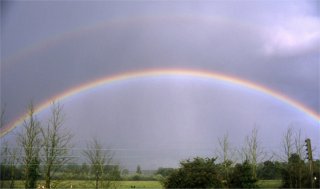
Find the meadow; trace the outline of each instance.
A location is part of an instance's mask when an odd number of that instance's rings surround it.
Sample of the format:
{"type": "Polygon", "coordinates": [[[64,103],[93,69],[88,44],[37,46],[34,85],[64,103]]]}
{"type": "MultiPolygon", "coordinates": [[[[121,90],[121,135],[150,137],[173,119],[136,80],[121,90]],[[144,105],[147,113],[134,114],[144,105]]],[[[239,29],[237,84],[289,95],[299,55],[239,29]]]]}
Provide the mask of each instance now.
{"type": "MultiPolygon", "coordinates": [[[[163,188],[160,182],[156,181],[113,181],[112,184],[111,188],[117,188],[121,189],[130,188],[163,188]]],[[[72,185],[72,188],[94,188],[94,183],[93,181],[81,180],[67,180],[63,181],[53,181],[53,187],[56,188],[71,188],[72,185]]],[[[281,180],[262,180],[258,181],[259,188],[279,188],[281,185],[281,180]]],[[[15,188],[24,188],[24,184],[21,180],[15,182],[15,188]]],[[[40,180],[39,184],[44,184],[45,182],[40,180]]]]}
{"type": "MultiPolygon", "coordinates": [[[[110,189],[111,188],[162,188],[162,185],[157,181],[112,181],[110,189]]],[[[80,180],[67,180],[63,181],[53,181],[52,183],[52,187],[55,188],[95,188],[94,181],[80,180]]],[[[20,180],[15,182],[15,188],[24,188],[24,181],[20,180]]],[[[40,186],[45,184],[44,180],[39,182],[40,186]]],[[[6,181],[1,181],[4,182],[8,182],[6,181]]]]}

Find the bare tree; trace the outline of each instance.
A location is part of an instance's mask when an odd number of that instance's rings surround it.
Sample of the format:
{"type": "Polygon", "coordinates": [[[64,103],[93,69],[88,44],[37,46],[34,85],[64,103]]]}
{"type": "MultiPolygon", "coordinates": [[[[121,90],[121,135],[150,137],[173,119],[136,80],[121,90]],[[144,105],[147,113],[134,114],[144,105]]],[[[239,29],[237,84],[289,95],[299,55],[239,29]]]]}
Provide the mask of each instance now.
{"type": "Polygon", "coordinates": [[[302,133],[301,129],[297,130],[295,133],[294,144],[296,153],[298,154],[301,159],[303,159],[304,147],[304,142],[302,138],[302,133]]]}
{"type": "MultiPolygon", "coordinates": [[[[288,162],[289,162],[289,158],[290,158],[292,154],[297,154],[300,159],[303,159],[304,145],[302,138],[302,132],[300,128],[297,132],[291,125],[290,127],[288,127],[283,136],[283,139],[282,143],[284,154],[282,159],[283,159],[288,162]]],[[[302,168],[303,167],[299,166],[297,172],[298,170],[298,179],[299,180],[293,181],[292,175],[289,175],[289,179],[290,187],[294,186],[293,185],[293,182],[297,182],[297,186],[301,187],[302,183],[302,168]]]]}
{"type": "Polygon", "coordinates": [[[87,149],[83,151],[83,153],[86,158],[88,162],[91,166],[91,170],[94,175],[95,179],[95,185],[96,189],[100,188],[99,187],[99,181],[101,187],[103,184],[102,179],[104,175],[104,169],[106,165],[109,165],[112,159],[112,155],[110,150],[103,149],[102,145],[97,139],[93,139],[91,142],[87,143],[87,149]]]}
{"type": "Polygon", "coordinates": [[[53,102],[51,112],[51,116],[49,119],[48,124],[46,129],[42,129],[43,145],[43,156],[42,162],[43,160],[44,175],[46,183],[46,188],[51,188],[51,180],[54,175],[60,168],[71,160],[71,156],[69,154],[69,149],[72,147],[70,143],[71,143],[72,135],[69,131],[63,130],[63,125],[65,117],[63,113],[63,107],[53,102]]]}
{"type": "MultiPolygon", "coordinates": [[[[289,127],[288,127],[283,136],[283,140],[282,142],[284,154],[282,159],[283,159],[288,162],[289,162],[289,158],[293,155],[291,154],[297,154],[300,159],[303,159],[304,145],[302,138],[302,133],[301,129],[297,130],[296,130],[291,126],[289,127]]],[[[301,187],[302,185],[302,168],[300,165],[297,169],[298,176],[297,180],[293,181],[292,175],[290,173],[289,178],[290,187],[292,187],[294,182],[295,182],[297,186],[301,187]]]]}
{"type": "Polygon", "coordinates": [[[293,152],[293,148],[294,142],[293,144],[294,131],[293,127],[288,127],[286,131],[283,136],[282,147],[283,145],[284,157],[285,161],[289,162],[288,161],[290,157],[293,152]]]}
{"type": "Polygon", "coordinates": [[[256,178],[257,176],[257,165],[260,160],[261,162],[265,155],[265,153],[261,145],[261,143],[258,139],[258,128],[255,126],[252,130],[251,135],[247,136],[245,140],[246,144],[245,151],[247,160],[249,160],[250,161],[252,165],[253,177],[256,178]]]}
{"type": "Polygon", "coordinates": [[[31,104],[28,107],[28,115],[27,119],[24,120],[23,125],[23,130],[22,132],[18,134],[18,143],[22,148],[24,155],[23,153],[22,160],[24,165],[25,179],[25,188],[36,188],[37,181],[39,177],[39,166],[40,162],[39,155],[41,147],[41,137],[40,139],[41,133],[40,123],[37,119],[35,115],[33,103],[29,103],[31,104]]]}
{"type": "MultiPolygon", "coordinates": [[[[295,132],[295,136],[294,143],[296,154],[298,154],[299,158],[302,159],[303,159],[302,157],[304,144],[301,138],[301,129],[299,129],[299,130],[295,132]]],[[[298,185],[301,189],[302,183],[302,166],[299,166],[298,169],[298,185]]]]}
{"type": "Polygon", "coordinates": [[[232,154],[229,141],[229,136],[227,132],[222,138],[218,138],[219,145],[220,151],[219,149],[220,154],[220,158],[221,156],[223,160],[223,166],[224,178],[227,182],[228,185],[229,180],[229,176],[230,168],[232,164],[231,157],[232,154]]]}

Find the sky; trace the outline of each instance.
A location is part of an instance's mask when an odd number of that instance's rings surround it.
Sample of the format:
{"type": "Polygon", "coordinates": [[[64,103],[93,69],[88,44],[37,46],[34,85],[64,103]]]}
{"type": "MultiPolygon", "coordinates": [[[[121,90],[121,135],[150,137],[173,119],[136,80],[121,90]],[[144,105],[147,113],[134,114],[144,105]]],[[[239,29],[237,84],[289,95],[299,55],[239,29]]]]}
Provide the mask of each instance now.
{"type": "MultiPolygon", "coordinates": [[[[33,101],[37,106],[68,90],[99,79],[130,72],[167,69],[203,71],[220,74],[248,81],[286,96],[319,115],[320,114],[319,83],[320,6],[318,1],[153,1],[63,1],[1,1],[1,106],[6,112],[5,120],[8,125],[23,115],[28,104],[33,101]]],[[[304,137],[310,137],[319,148],[320,130],[319,121],[284,102],[264,93],[238,85],[213,79],[182,75],[161,75],[159,76],[139,77],[110,83],[63,99],[54,99],[63,105],[66,117],[64,126],[74,133],[75,153],[80,151],[88,140],[94,137],[99,138],[106,147],[114,150],[117,161],[124,167],[132,169],[139,164],[146,169],[174,166],[182,159],[197,156],[214,156],[217,152],[219,138],[228,133],[232,147],[241,148],[245,138],[254,126],[258,127],[262,145],[266,151],[280,152],[283,132],[289,127],[302,130],[304,137]]],[[[44,124],[50,110],[49,106],[37,115],[44,124]]],[[[15,134],[22,128],[18,126],[2,139],[15,140],[15,134]]]]}

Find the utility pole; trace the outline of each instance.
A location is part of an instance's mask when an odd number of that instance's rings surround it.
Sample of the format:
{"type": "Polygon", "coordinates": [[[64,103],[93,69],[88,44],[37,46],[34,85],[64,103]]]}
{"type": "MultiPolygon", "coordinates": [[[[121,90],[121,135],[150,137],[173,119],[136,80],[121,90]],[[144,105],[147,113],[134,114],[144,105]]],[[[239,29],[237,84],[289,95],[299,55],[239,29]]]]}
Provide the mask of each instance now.
{"type": "Polygon", "coordinates": [[[305,145],[307,149],[306,148],[307,153],[307,157],[309,164],[309,171],[311,184],[311,188],[314,188],[314,184],[313,171],[313,159],[312,154],[311,141],[308,137],[305,141],[306,143],[306,145],[305,145]]]}

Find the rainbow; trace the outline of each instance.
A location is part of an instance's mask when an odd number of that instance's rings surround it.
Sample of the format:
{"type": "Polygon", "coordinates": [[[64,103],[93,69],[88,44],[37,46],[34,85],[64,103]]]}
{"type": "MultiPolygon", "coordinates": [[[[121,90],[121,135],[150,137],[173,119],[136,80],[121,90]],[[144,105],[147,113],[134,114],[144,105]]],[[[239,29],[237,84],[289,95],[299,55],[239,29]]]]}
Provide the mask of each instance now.
{"type": "MultiPolygon", "coordinates": [[[[241,86],[245,88],[263,93],[268,95],[282,102],[287,104],[305,114],[309,116],[318,122],[320,119],[320,115],[313,111],[309,109],[300,103],[292,99],[285,95],[265,87],[253,82],[238,78],[215,72],[203,71],[198,70],[178,69],[157,69],[153,70],[148,70],[134,71],[117,74],[110,76],[103,77],[99,79],[85,83],[70,89],[57,95],[53,96],[42,103],[35,107],[35,113],[38,113],[50,107],[53,101],[61,101],[67,98],[71,97],[80,93],[86,91],[105,85],[120,81],[129,80],[136,78],[150,77],[165,76],[186,76],[216,80],[235,85],[241,86]]],[[[21,125],[28,115],[29,114],[25,113],[24,114],[9,124],[1,130],[0,137],[5,135],[18,126],[21,125]]]]}
{"type": "MultiPolygon", "coordinates": [[[[125,27],[130,27],[130,24],[143,23],[151,22],[158,23],[165,20],[170,22],[174,21],[179,22],[184,21],[188,21],[196,23],[202,22],[207,24],[220,23],[226,23],[235,26],[239,26],[248,27],[249,24],[242,22],[232,22],[229,20],[222,17],[212,16],[207,15],[203,16],[199,16],[181,15],[180,16],[174,15],[161,15],[163,16],[157,15],[159,16],[137,17],[128,17],[130,18],[123,17],[115,18],[112,20],[107,19],[102,21],[100,21],[91,25],[80,28],[62,33],[55,36],[52,36],[30,45],[7,58],[2,62],[10,62],[10,64],[4,64],[2,69],[8,69],[7,67],[19,62],[29,56],[33,54],[41,53],[42,50],[47,49],[63,42],[69,39],[80,37],[83,35],[87,34],[104,29],[111,29],[120,28],[129,29],[125,27]]],[[[249,26],[253,27],[251,22],[249,26]]]]}

